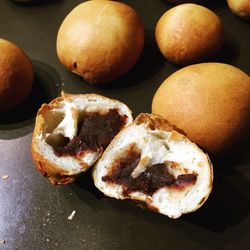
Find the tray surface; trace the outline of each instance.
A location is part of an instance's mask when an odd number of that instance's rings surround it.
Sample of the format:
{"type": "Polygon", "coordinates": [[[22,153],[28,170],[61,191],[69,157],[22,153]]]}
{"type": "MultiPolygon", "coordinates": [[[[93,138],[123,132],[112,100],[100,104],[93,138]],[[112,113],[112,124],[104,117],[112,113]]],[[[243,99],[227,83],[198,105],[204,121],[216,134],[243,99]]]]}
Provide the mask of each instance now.
{"type": "MultiPolygon", "coordinates": [[[[87,84],[79,77],[65,69],[60,63],[56,55],[55,47],[57,31],[62,21],[69,11],[83,1],[77,0],[68,1],[61,0],[41,5],[31,6],[17,5],[10,1],[4,0],[0,2],[0,37],[13,41],[27,53],[33,62],[35,74],[33,89],[27,100],[17,109],[5,115],[0,116],[0,176],[9,175],[7,180],[0,179],[0,240],[5,240],[4,244],[0,244],[0,249],[223,249],[245,249],[249,248],[250,228],[250,156],[248,156],[249,145],[245,145],[245,150],[234,156],[214,160],[215,179],[213,191],[205,205],[195,213],[183,216],[177,220],[172,220],[164,216],[140,209],[131,203],[104,197],[94,186],[89,172],[83,175],[73,184],[65,186],[53,186],[37,172],[31,159],[30,146],[35,114],[40,105],[59,95],[61,90],[71,93],[98,93],[123,101],[132,109],[134,117],[141,112],[150,112],[152,98],[156,90],[163,80],[179,68],[167,62],[161,55],[154,41],[154,28],[159,17],[168,9],[173,6],[161,0],[138,0],[122,1],[134,7],[141,17],[145,28],[146,37],[145,48],[136,66],[123,77],[108,84],[98,87],[87,84]],[[75,214],[72,220],[67,219],[74,210],[75,214]]],[[[215,11],[222,19],[226,32],[226,43],[220,54],[214,60],[235,65],[250,74],[250,26],[248,22],[233,16],[227,7],[225,1],[209,1],[208,7],[215,11]]]]}

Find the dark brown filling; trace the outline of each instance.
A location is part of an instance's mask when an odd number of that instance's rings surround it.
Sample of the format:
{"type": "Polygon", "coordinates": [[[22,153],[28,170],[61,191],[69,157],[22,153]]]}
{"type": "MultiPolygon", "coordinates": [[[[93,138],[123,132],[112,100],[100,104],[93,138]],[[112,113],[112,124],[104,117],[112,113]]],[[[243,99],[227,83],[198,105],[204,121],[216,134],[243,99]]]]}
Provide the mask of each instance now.
{"type": "Polygon", "coordinates": [[[133,192],[138,191],[152,196],[158,189],[165,187],[173,188],[178,189],[183,189],[187,186],[196,184],[195,183],[198,175],[193,173],[189,174],[181,174],[176,178],[168,172],[168,169],[165,164],[158,164],[150,166],[141,174],[137,178],[133,178],[131,175],[133,171],[137,166],[140,160],[140,155],[139,151],[134,150],[133,146],[128,152],[126,156],[115,163],[111,173],[101,178],[103,181],[108,182],[115,183],[123,186],[123,195],[126,196],[133,192]]]}
{"type": "Polygon", "coordinates": [[[68,138],[64,139],[64,145],[57,148],[55,148],[55,152],[58,156],[67,155],[72,155],[81,156],[82,153],[87,150],[90,151],[103,151],[118,132],[123,128],[126,123],[127,119],[127,115],[120,115],[117,109],[109,109],[107,113],[103,114],[96,112],[89,113],[84,115],[83,119],[78,125],[78,131],[77,136],[70,140],[68,138]]]}

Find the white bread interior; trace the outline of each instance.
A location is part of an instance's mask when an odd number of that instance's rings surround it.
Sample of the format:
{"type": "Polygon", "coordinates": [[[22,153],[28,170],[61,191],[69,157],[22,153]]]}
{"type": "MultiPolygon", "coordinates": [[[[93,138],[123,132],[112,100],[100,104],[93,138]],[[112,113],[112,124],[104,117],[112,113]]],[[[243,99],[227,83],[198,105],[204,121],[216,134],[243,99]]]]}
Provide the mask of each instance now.
{"type": "Polygon", "coordinates": [[[140,114],[134,122],[120,132],[116,136],[98,161],[93,169],[93,177],[96,187],[106,195],[118,199],[129,199],[144,202],[151,209],[172,218],[177,218],[184,214],[197,210],[207,199],[212,189],[213,175],[213,168],[208,156],[195,144],[191,142],[188,138],[174,130],[172,125],[167,121],[159,116],[148,114],[140,114]],[[195,184],[189,186],[182,190],[177,190],[166,187],[159,189],[151,196],[141,192],[134,192],[130,193],[126,196],[123,195],[123,187],[113,182],[102,181],[102,177],[107,176],[110,172],[112,168],[112,164],[122,157],[132,143],[135,144],[137,148],[141,151],[141,155],[139,163],[132,173],[132,177],[137,177],[149,166],[166,162],[175,162],[179,164],[177,168],[171,168],[171,166],[167,166],[169,172],[176,177],[181,174],[192,173],[197,173],[197,178],[195,184]]]}
{"type": "Polygon", "coordinates": [[[77,175],[85,171],[95,163],[97,159],[101,156],[102,152],[98,151],[90,151],[84,154],[80,158],[75,156],[67,155],[59,156],[54,153],[54,146],[59,145],[64,137],[67,137],[72,140],[77,134],[77,126],[79,119],[84,116],[84,114],[92,112],[106,113],[110,109],[117,109],[120,115],[127,115],[126,126],[133,121],[130,109],[126,105],[121,102],[95,94],[63,94],[63,96],[55,99],[48,104],[43,104],[39,110],[36,118],[36,122],[32,142],[32,156],[37,167],[44,176],[48,177],[51,183],[56,184],[65,184],[73,181],[77,175]]]}

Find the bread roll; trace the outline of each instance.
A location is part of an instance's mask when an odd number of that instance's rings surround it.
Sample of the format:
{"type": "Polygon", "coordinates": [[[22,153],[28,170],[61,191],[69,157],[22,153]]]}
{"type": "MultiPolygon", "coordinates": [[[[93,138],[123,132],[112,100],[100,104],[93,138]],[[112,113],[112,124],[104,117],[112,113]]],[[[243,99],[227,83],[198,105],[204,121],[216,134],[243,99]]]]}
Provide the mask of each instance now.
{"type": "Polygon", "coordinates": [[[37,168],[43,175],[47,177],[52,184],[66,184],[74,181],[77,176],[91,167],[102,154],[103,151],[116,134],[124,127],[132,122],[131,112],[126,105],[116,100],[111,99],[95,94],[81,94],[77,95],[69,94],[65,94],[55,99],[48,104],[43,104],[39,110],[37,116],[32,141],[32,155],[37,168]]]}
{"type": "Polygon", "coordinates": [[[18,106],[29,94],[32,87],[33,79],[33,72],[32,65],[30,60],[24,51],[11,42],[0,38],[0,101],[0,113],[6,112],[18,106]]]}
{"type": "Polygon", "coordinates": [[[167,2],[176,4],[191,3],[201,3],[205,1],[206,0],[165,0],[165,2],[167,2]]]}
{"type": "Polygon", "coordinates": [[[248,75],[239,69],[230,65],[219,63],[203,63],[186,67],[174,73],[163,82],[155,94],[152,103],[152,112],[163,116],[175,125],[193,141],[206,150],[214,154],[228,153],[229,151],[237,149],[241,142],[241,139],[246,137],[249,133],[250,119],[250,79],[248,75]]]}
{"type": "Polygon", "coordinates": [[[93,170],[93,176],[96,187],[106,195],[118,199],[130,199],[134,201],[144,203],[148,208],[172,218],[178,218],[183,214],[192,212],[198,209],[207,199],[212,189],[213,175],[212,165],[208,156],[193,143],[183,135],[174,130],[173,126],[166,120],[159,116],[148,114],[140,114],[134,122],[120,132],[113,140],[95,166],[93,170]]]}
{"type": "Polygon", "coordinates": [[[67,16],[62,23],[57,36],[57,54],[62,64],[71,71],[81,76],[87,81],[91,83],[102,83],[110,81],[119,77],[131,69],[139,57],[142,51],[144,43],[144,28],[137,13],[130,7],[123,3],[112,1],[101,0],[97,1],[87,1],[74,8],[67,16]]]}
{"type": "Polygon", "coordinates": [[[250,1],[248,0],[227,0],[228,5],[232,12],[236,15],[240,17],[244,18],[248,20],[250,19],[250,1]]]}
{"type": "Polygon", "coordinates": [[[167,11],[159,20],[156,26],[155,34],[158,47],[165,58],[171,62],[178,65],[186,65],[203,61],[217,53],[222,47],[224,40],[223,26],[218,16],[213,12],[207,8],[196,4],[181,4],[167,11]]]}

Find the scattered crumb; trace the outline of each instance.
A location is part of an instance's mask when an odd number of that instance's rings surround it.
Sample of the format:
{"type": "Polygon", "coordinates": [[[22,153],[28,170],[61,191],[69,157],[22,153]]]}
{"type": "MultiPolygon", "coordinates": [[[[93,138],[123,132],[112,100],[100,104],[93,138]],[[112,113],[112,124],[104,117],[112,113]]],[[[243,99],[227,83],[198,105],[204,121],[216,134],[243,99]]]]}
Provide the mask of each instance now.
{"type": "Polygon", "coordinates": [[[7,180],[9,177],[9,175],[2,175],[2,180],[7,180]]]}
{"type": "Polygon", "coordinates": [[[84,242],[85,242],[85,239],[81,240],[84,242]]]}
{"type": "Polygon", "coordinates": [[[71,214],[68,216],[68,220],[72,220],[76,212],[74,209],[71,214]]]}
{"type": "Polygon", "coordinates": [[[5,244],[5,240],[0,240],[0,244],[5,244]]]}
{"type": "Polygon", "coordinates": [[[47,238],[46,241],[49,242],[51,240],[47,238]]]}

